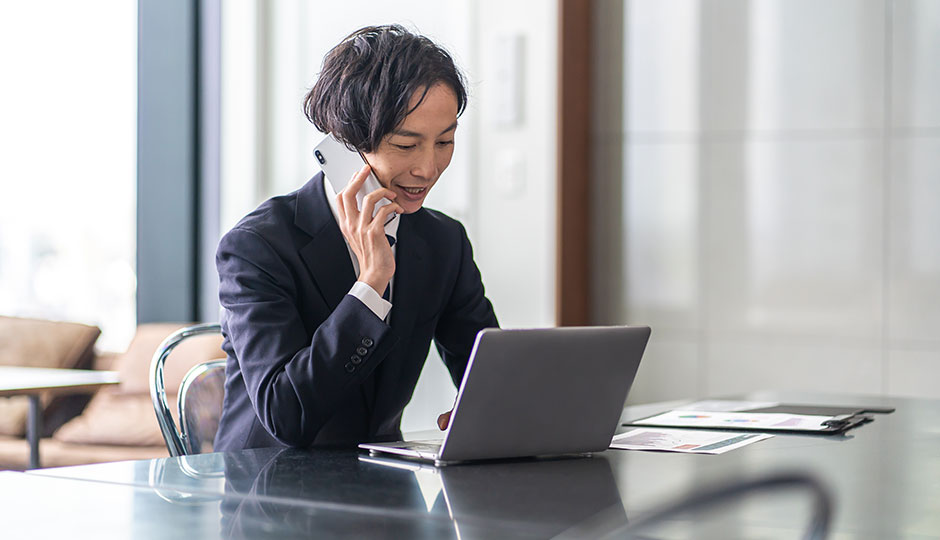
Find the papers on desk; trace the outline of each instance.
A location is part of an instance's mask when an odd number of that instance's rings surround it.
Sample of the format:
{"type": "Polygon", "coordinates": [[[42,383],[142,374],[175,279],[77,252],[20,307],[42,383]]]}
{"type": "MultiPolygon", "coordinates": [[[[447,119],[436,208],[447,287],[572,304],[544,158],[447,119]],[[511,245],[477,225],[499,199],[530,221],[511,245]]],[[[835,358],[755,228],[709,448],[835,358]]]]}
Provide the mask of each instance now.
{"type": "Polygon", "coordinates": [[[723,412],[687,410],[673,410],[654,416],[631,422],[635,425],[642,425],[699,428],[747,429],[751,430],[758,429],[797,431],[824,431],[832,428],[824,422],[832,420],[832,416],[803,415],[780,413],[723,412]]]}
{"type": "Polygon", "coordinates": [[[680,406],[681,410],[688,411],[734,412],[748,411],[779,406],[778,402],[739,401],[737,400],[703,400],[680,406]]]}
{"type": "Polygon", "coordinates": [[[770,434],[725,432],[713,431],[700,431],[684,429],[664,429],[640,428],[614,436],[609,448],[629,450],[649,450],[687,453],[720,454],[772,437],[770,434]]]}

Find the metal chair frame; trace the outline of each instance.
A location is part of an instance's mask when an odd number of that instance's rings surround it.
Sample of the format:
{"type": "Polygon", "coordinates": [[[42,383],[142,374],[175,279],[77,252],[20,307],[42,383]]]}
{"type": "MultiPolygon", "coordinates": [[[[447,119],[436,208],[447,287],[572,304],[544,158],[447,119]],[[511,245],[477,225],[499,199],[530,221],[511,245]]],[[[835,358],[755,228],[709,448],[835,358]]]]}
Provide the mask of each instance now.
{"type": "Polygon", "coordinates": [[[220,369],[224,372],[226,360],[221,359],[205,362],[194,366],[187,372],[182,381],[178,394],[177,407],[178,405],[178,417],[180,420],[180,436],[186,451],[186,455],[197,454],[201,451],[195,447],[196,442],[193,437],[195,427],[192,423],[191,416],[185,413],[187,405],[187,398],[191,395],[189,390],[192,384],[203,374],[220,369]]]}
{"type": "Polygon", "coordinates": [[[224,368],[225,360],[214,360],[200,364],[189,370],[183,380],[178,396],[178,406],[181,430],[178,430],[173,419],[167,402],[164,378],[164,366],[167,358],[176,346],[186,339],[200,335],[222,333],[219,323],[206,323],[180,329],[169,336],[163,341],[153,356],[150,367],[151,395],[156,416],[170,455],[175,457],[199,453],[192,446],[190,436],[192,426],[184,413],[186,393],[195,378],[206,371],[220,367],[224,368]]]}

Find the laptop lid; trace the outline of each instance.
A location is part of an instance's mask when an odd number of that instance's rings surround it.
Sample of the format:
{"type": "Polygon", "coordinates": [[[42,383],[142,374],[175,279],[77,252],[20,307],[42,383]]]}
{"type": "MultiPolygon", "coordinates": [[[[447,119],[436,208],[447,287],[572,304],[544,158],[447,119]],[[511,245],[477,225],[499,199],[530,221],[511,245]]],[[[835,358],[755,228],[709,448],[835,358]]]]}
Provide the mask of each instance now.
{"type": "Polygon", "coordinates": [[[604,451],[609,445],[650,335],[649,327],[619,327],[576,327],[513,330],[487,329],[478,334],[438,460],[456,461],[604,451]]]}

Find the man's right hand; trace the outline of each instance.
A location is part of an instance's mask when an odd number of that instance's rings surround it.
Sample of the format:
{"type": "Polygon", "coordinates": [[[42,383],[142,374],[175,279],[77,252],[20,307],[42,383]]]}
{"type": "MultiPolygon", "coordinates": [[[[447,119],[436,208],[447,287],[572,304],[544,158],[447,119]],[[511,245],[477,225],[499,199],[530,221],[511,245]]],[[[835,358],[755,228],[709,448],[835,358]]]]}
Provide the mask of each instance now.
{"type": "Polygon", "coordinates": [[[371,171],[370,165],[366,164],[353,177],[345,189],[336,196],[338,211],[340,218],[339,226],[341,231],[357,258],[360,269],[359,281],[366,283],[376,291],[379,295],[383,294],[395,272],[395,262],[392,250],[385,235],[384,226],[393,212],[401,214],[403,210],[394,200],[398,195],[386,188],[378,189],[364,197],[362,210],[357,207],[356,195],[360,190],[371,171]],[[392,202],[380,208],[373,218],[374,207],[383,197],[392,202]]]}

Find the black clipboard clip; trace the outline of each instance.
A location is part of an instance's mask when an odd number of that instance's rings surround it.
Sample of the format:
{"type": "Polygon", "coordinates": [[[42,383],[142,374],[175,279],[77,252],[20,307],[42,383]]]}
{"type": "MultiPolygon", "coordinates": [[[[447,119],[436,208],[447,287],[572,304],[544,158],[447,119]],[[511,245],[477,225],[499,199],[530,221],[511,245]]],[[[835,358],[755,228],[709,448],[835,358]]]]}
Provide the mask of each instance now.
{"type": "Polygon", "coordinates": [[[822,425],[829,427],[831,432],[840,432],[865,423],[872,421],[874,417],[870,414],[848,414],[844,415],[836,416],[828,420],[822,422],[822,425]]]}

